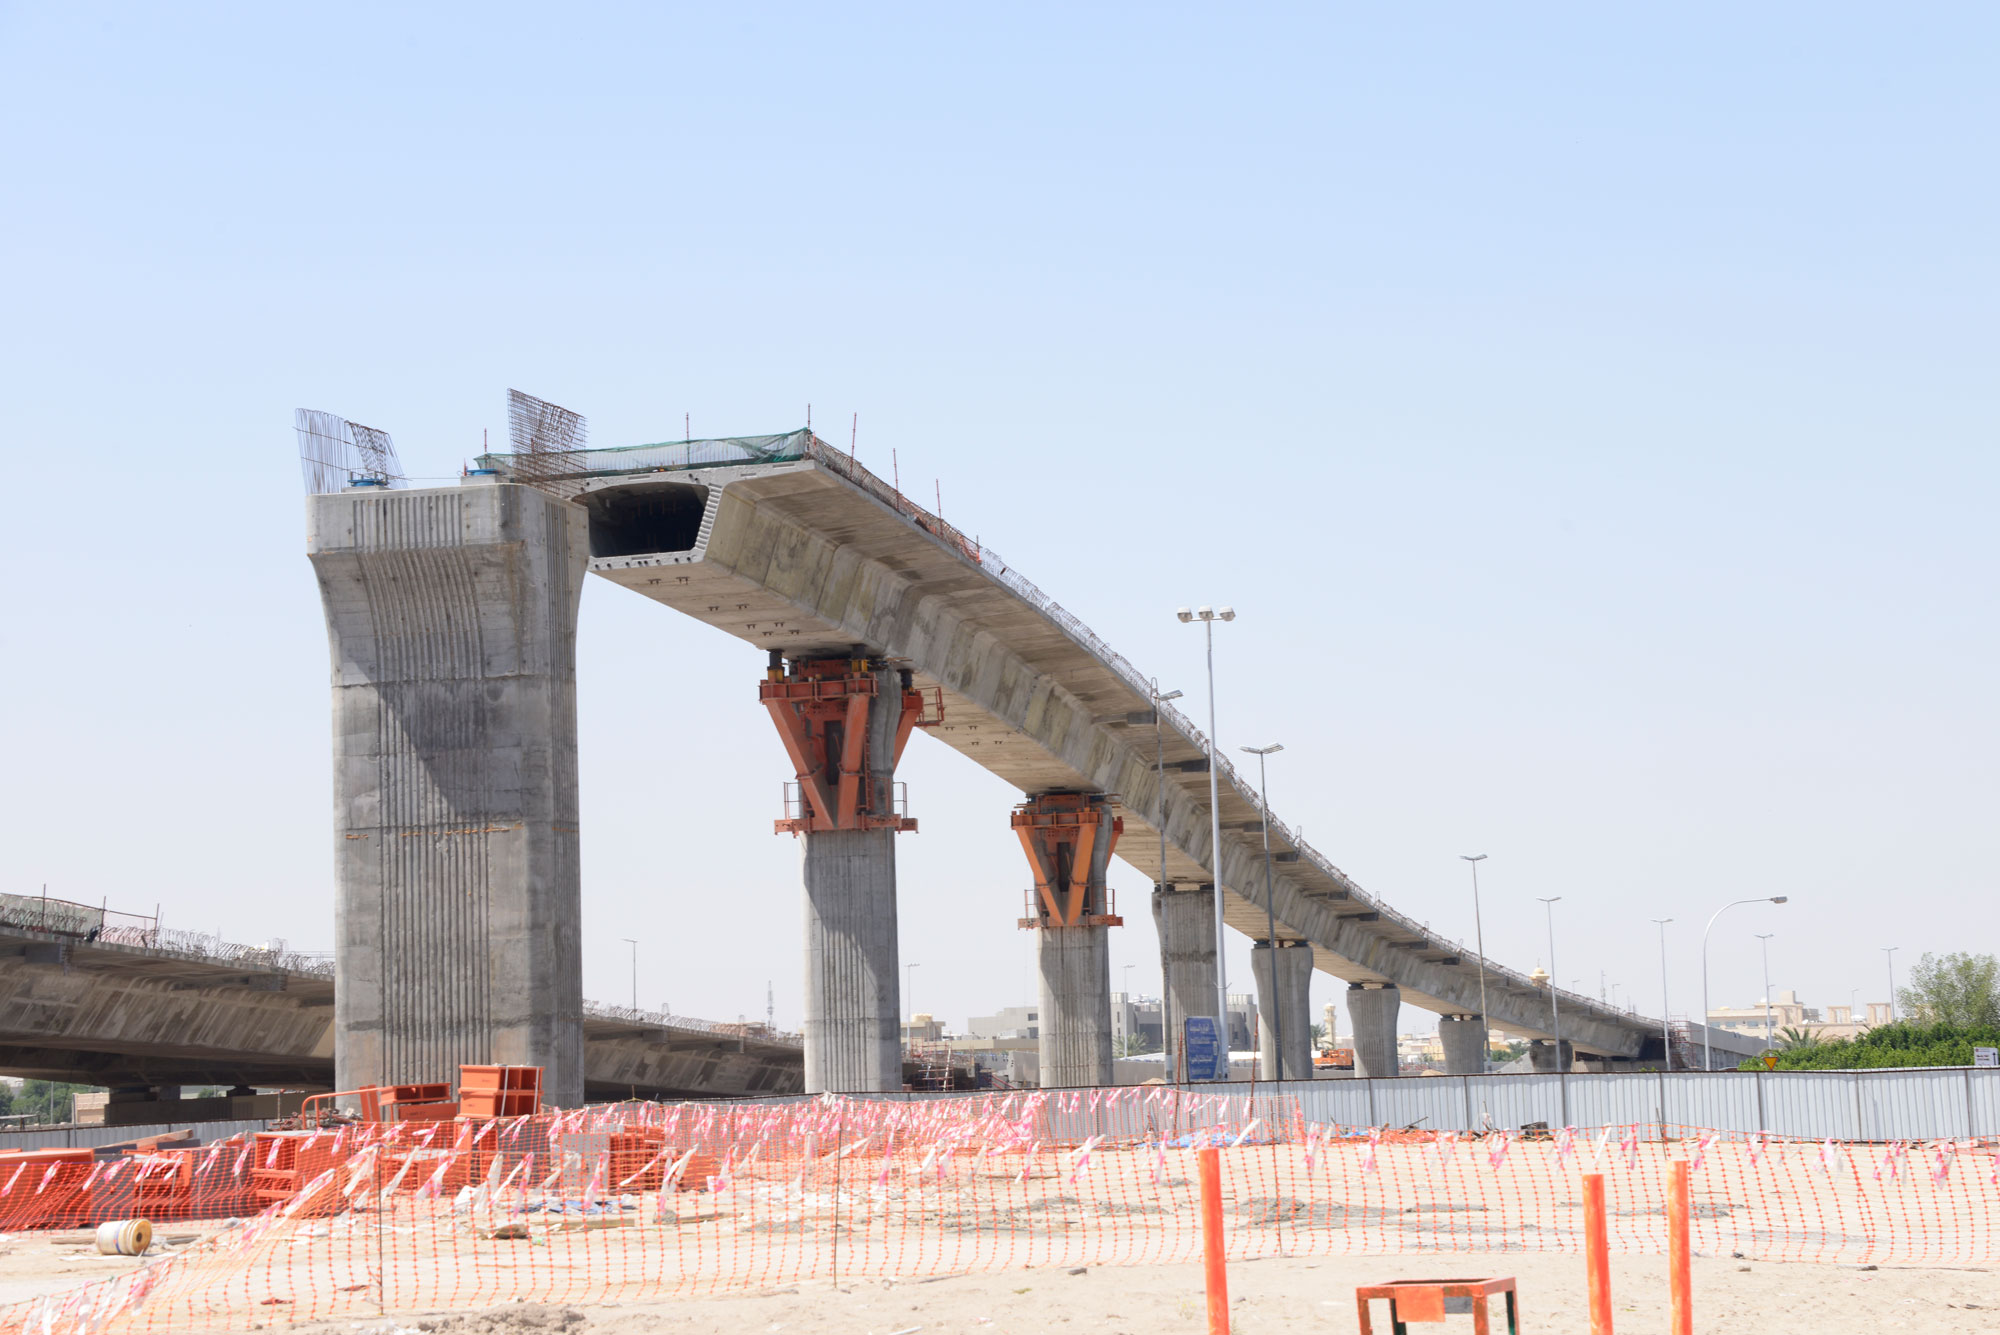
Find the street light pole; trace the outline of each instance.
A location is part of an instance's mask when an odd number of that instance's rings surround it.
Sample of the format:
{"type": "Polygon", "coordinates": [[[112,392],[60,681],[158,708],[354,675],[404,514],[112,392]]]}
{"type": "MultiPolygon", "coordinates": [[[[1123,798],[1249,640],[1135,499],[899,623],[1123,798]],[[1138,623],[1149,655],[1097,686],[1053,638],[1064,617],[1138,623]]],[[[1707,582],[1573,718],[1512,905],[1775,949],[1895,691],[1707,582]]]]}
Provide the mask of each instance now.
{"type": "Polygon", "coordinates": [[[630,938],[620,938],[632,947],[631,974],[631,1008],[637,1012],[637,977],[636,956],[637,940],[630,938]]]}
{"type": "Polygon", "coordinates": [[[1766,1048],[1774,1047],[1774,1030],[1768,960],[1768,942],[1774,934],[1756,934],[1761,943],[1764,985],[1764,1007],[1766,1014],[1766,1048]]]}
{"type": "Polygon", "coordinates": [[[1709,1021],[1710,1003],[1708,981],[1708,946],[1709,934],[1718,918],[1730,908],[1743,904],[1762,902],[1781,904],[1788,902],[1788,896],[1753,897],[1730,902],[1717,910],[1710,918],[1704,930],[1702,949],[1702,979],[1704,1070],[1713,1070],[1711,1028],[1709,1021]]]}
{"type": "Polygon", "coordinates": [[[1545,905],[1549,951],[1549,991],[1551,1008],[1555,1066],[1559,1079],[1559,1094],[1562,1102],[1561,1115],[1566,1126],[1568,1121],[1566,1096],[1565,1069],[1561,1047],[1560,1023],[1553,923],[1553,904],[1561,900],[1561,896],[1536,898],[1545,905]]]}
{"type": "Polygon", "coordinates": [[[1272,954],[1268,963],[1270,972],[1274,1046],[1273,1079],[1284,1079],[1283,1007],[1278,988],[1277,940],[1275,934],[1275,916],[1270,835],[1270,814],[1266,776],[1266,757],[1284,749],[1282,744],[1275,743],[1265,747],[1241,747],[1244,752],[1256,755],[1259,760],[1259,796],[1265,870],[1267,911],[1267,950],[1272,954]]]}
{"type": "MultiPolygon", "coordinates": [[[[1481,1074],[1490,1072],[1490,1036],[1483,940],[1483,918],[1481,913],[1476,864],[1489,856],[1483,853],[1478,855],[1459,855],[1471,864],[1473,894],[1475,910],[1475,924],[1481,1011],[1480,1019],[1482,1029],[1481,1074]]],[[[1560,1070],[1560,1051],[1558,1047],[1557,1062],[1560,1070]]],[[[1550,967],[1553,973],[1553,959],[1550,967]]]]}
{"type": "Polygon", "coordinates": [[[1213,625],[1216,620],[1233,621],[1235,614],[1233,607],[1214,608],[1203,606],[1196,610],[1181,608],[1176,612],[1177,619],[1184,623],[1199,619],[1205,628],[1210,726],[1207,741],[1210,781],[1212,890],[1213,898],[1214,952],[1216,971],[1216,1016],[1224,1052],[1229,1051],[1229,1023],[1224,940],[1222,850],[1220,844],[1219,779],[1220,759],[1216,731],[1213,625]]]}
{"type": "Polygon", "coordinates": [[[1889,1003],[1888,1018],[1890,1025],[1896,1023],[1897,1013],[1895,978],[1893,962],[1893,955],[1900,947],[1883,947],[1888,968],[1889,992],[1888,1005],[1889,1003]]]}
{"type": "Polygon", "coordinates": [[[903,999],[905,1007],[911,1016],[911,1022],[914,1023],[913,994],[913,976],[911,971],[920,966],[921,962],[905,963],[906,980],[903,999]]]}
{"type": "Polygon", "coordinates": [[[1672,1067],[1670,1004],[1669,999],[1667,962],[1664,929],[1665,925],[1675,920],[1670,917],[1652,920],[1659,927],[1662,987],[1662,1006],[1663,1070],[1671,1072],[1672,1067]]]}
{"type": "MultiPolygon", "coordinates": [[[[1163,894],[1169,891],[1167,875],[1167,813],[1162,720],[1163,704],[1182,697],[1180,690],[1161,694],[1156,678],[1153,682],[1154,716],[1156,735],[1156,782],[1158,790],[1159,818],[1157,823],[1159,839],[1159,862],[1158,891],[1163,894]]],[[[1170,1033],[1171,1021],[1167,982],[1163,961],[1162,992],[1162,1052],[1168,1076],[1172,1080],[1177,1065],[1180,1046],[1179,1037],[1170,1033]]],[[[1162,907],[1160,921],[1163,927],[1168,920],[1162,907]]]]}

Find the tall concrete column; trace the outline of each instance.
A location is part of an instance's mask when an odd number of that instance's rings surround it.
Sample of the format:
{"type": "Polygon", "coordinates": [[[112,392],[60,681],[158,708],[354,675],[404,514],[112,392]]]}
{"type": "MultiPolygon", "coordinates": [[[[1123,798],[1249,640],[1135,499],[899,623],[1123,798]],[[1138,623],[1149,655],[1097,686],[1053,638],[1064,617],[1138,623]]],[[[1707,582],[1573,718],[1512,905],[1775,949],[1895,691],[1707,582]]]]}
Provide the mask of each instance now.
{"type": "Polygon", "coordinates": [[[1178,1072],[1183,1019],[1191,1015],[1202,1016],[1213,1014],[1216,990],[1216,963],[1213,916],[1213,887],[1205,886],[1184,890],[1156,889],[1151,900],[1160,949],[1163,981],[1163,1026],[1167,1079],[1173,1080],[1178,1072]]]}
{"type": "Polygon", "coordinates": [[[1299,943],[1273,948],[1270,942],[1255,942],[1250,963],[1258,995],[1260,1070],[1263,1079],[1313,1079],[1310,1002],[1313,953],[1309,945],[1299,943]]]}
{"type": "Polygon", "coordinates": [[[1439,1034],[1445,1062],[1445,1073],[1449,1075],[1472,1075],[1485,1073],[1485,1062],[1489,1044],[1487,1028],[1482,1016],[1443,1016],[1439,1022],[1439,1034]]]}
{"type": "Polygon", "coordinates": [[[309,498],[309,551],[322,592],[332,659],[336,921],[335,1065],[338,1086],[454,1080],[462,1063],[542,1066],[545,1099],[561,1106],[582,1102],[579,854],[574,651],[576,617],[587,552],[583,512],[524,485],[494,484],[405,491],[359,488],[309,498]]]}
{"type": "Polygon", "coordinates": [[[1111,1085],[1113,1078],[1108,929],[1123,921],[1109,913],[1106,880],[1110,858],[1123,826],[1106,797],[1093,794],[1051,793],[1032,798],[1014,811],[1012,822],[1027,855],[1035,883],[1033,911],[1020,924],[1036,931],[1040,986],[1038,1030],[1039,1082],[1043,1088],[1111,1085]]]}
{"type": "Polygon", "coordinates": [[[805,896],[806,979],[804,1021],[806,1092],[869,1092],[901,1090],[903,1083],[900,1028],[899,961],[894,834],[887,830],[806,832],[802,837],[802,866],[805,896]]]}
{"type": "Polygon", "coordinates": [[[1361,1077],[1392,1077],[1399,1074],[1397,1038],[1397,1018],[1400,1002],[1400,990],[1394,986],[1377,987],[1358,985],[1349,986],[1346,998],[1352,1027],[1355,1058],[1355,1075],[1361,1077]]]}
{"type": "Polygon", "coordinates": [[[1045,1088],[1111,1085],[1114,1071],[1109,986],[1108,928],[1104,925],[1041,928],[1036,934],[1040,983],[1038,1034],[1039,1084],[1045,1088]]]}
{"type": "Polygon", "coordinates": [[[795,660],[787,667],[775,653],[760,695],[778,727],[799,779],[796,805],[775,827],[801,839],[805,921],[804,1067],[806,1092],[893,1092],[903,1087],[894,833],[916,827],[895,808],[894,767],[921,705],[898,670],[884,667],[858,648],[847,658],[795,660]]]}

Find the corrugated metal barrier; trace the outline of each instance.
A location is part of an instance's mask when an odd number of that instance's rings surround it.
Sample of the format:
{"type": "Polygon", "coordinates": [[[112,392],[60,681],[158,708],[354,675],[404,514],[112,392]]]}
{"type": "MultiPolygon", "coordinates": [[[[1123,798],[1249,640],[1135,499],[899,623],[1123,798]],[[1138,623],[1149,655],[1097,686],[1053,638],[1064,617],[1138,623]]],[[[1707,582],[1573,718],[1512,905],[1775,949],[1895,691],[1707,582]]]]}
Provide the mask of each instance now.
{"type": "MultiPolygon", "coordinates": [[[[1234,1097],[1296,1095],[1307,1122],[1445,1131],[1516,1129],[1537,1121],[1552,1127],[1659,1126],[1818,1139],[1883,1142],[2000,1137],[2000,1070],[1953,1067],[1841,1071],[1584,1074],[1527,1074],[1323,1079],[1308,1081],[1219,1083],[1188,1087],[1190,1091],[1234,1097]]],[[[894,1100],[967,1097],[935,1092],[862,1096],[894,1100]]]]}
{"type": "Polygon", "coordinates": [[[198,1141],[208,1143],[265,1130],[271,1123],[266,1119],[188,1122],[126,1126],[68,1126],[34,1130],[0,1132],[0,1152],[89,1147],[118,1143],[190,1129],[198,1141]]]}

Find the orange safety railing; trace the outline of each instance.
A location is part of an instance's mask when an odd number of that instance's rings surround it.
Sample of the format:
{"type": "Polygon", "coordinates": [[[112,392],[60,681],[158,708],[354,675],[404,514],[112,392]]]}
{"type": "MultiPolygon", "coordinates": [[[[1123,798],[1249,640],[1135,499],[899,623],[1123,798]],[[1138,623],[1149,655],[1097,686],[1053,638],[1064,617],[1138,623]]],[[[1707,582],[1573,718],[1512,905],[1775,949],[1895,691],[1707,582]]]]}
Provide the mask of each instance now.
{"type": "MultiPolygon", "coordinates": [[[[1195,1263],[1218,1238],[1222,1258],[1534,1250],[1580,1255],[1667,1255],[1670,1248],[1771,1260],[1971,1266],[2000,1264],[2000,1148],[1976,1141],[1873,1144],[1726,1136],[1653,1124],[1524,1134],[1403,1133],[1309,1122],[1296,1094],[1212,1095],[1165,1085],[906,1099],[827,1098],[766,1104],[616,1104],[509,1117],[268,1132],[194,1150],[94,1158],[88,1149],[0,1157],[0,1230],[82,1226],[158,1208],[192,1218],[261,1212],[194,1248],[99,1284],[0,1307],[0,1335],[236,1329],[520,1301],[610,1303],[757,1290],[812,1281],[961,1274],[1018,1267],[1195,1263]],[[1218,1184],[1204,1203],[1198,1162],[1213,1154],[1218,1184]]],[[[462,1074],[460,1096],[527,1097],[512,1067],[462,1074]]]]}

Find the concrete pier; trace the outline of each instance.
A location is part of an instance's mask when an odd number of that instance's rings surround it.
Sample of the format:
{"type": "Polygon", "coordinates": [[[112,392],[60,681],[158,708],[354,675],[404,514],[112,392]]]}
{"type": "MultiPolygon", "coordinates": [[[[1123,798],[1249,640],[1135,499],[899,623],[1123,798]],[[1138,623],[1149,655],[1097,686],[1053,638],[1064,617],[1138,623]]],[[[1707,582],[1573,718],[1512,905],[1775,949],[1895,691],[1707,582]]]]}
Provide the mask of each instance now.
{"type": "Polygon", "coordinates": [[[579,923],[580,913],[574,650],[576,616],[587,554],[582,511],[523,485],[493,484],[404,491],[362,487],[308,498],[309,551],[322,592],[332,663],[337,977],[334,1052],[337,1087],[455,1079],[460,1064],[526,1064],[544,1067],[544,1099],[557,1105],[577,1105],[583,1096],[579,923]]]}
{"type": "Polygon", "coordinates": [[[1256,987],[1259,1016],[1260,1077],[1264,1079],[1313,1079],[1310,998],[1313,951],[1304,943],[1281,945],[1274,950],[1269,942],[1254,943],[1250,962],[1256,987]]]}
{"type": "Polygon", "coordinates": [[[1110,913],[1106,878],[1111,857],[1123,827],[1107,796],[1060,791],[1032,797],[1014,811],[1011,821],[1027,856],[1034,884],[1031,912],[1019,924],[1036,932],[1040,981],[1038,1033],[1039,1084],[1045,1088],[1110,1085],[1113,1079],[1108,930],[1123,921],[1110,913]]]}
{"type": "Polygon", "coordinates": [[[903,1089],[894,833],[916,825],[895,809],[894,768],[919,704],[908,690],[905,676],[855,648],[848,657],[795,660],[787,666],[775,653],[760,692],[793,762],[797,781],[797,801],[775,828],[801,838],[805,921],[804,1071],[806,1092],[883,1092],[903,1089]]]}
{"type": "Polygon", "coordinates": [[[1393,986],[1382,987],[1351,985],[1345,995],[1352,1025],[1355,1059],[1355,1075],[1361,1077],[1392,1077],[1399,1074],[1397,1016],[1400,1004],[1400,989],[1393,986]]]}
{"type": "Polygon", "coordinates": [[[804,1023],[806,1092],[890,1092],[902,1088],[895,849],[893,832],[886,830],[808,832],[801,837],[806,923],[806,978],[804,1023]]]}
{"type": "Polygon", "coordinates": [[[1559,1044],[1546,1040],[1534,1040],[1530,1042],[1528,1054],[1532,1071],[1539,1074],[1555,1073],[1559,1071],[1567,1072],[1573,1069],[1574,1056],[1571,1044],[1566,1039],[1559,1044]]]}
{"type": "Polygon", "coordinates": [[[1037,931],[1040,984],[1038,1034],[1039,1084],[1045,1088],[1112,1085],[1113,1061],[1108,930],[1107,926],[1047,927],[1037,931]]]}
{"type": "Polygon", "coordinates": [[[1180,1070],[1179,1054],[1183,1020],[1191,1015],[1212,1016],[1216,1005],[1216,961],[1214,931],[1214,890],[1209,886],[1185,889],[1155,889],[1151,900],[1161,955],[1166,1066],[1169,1081],[1177,1078],[1180,1070]]]}
{"type": "Polygon", "coordinates": [[[1482,1016],[1440,1016],[1439,1031],[1445,1062],[1445,1072],[1449,1075],[1473,1075],[1485,1073],[1489,1042],[1487,1028],[1482,1016]]]}

